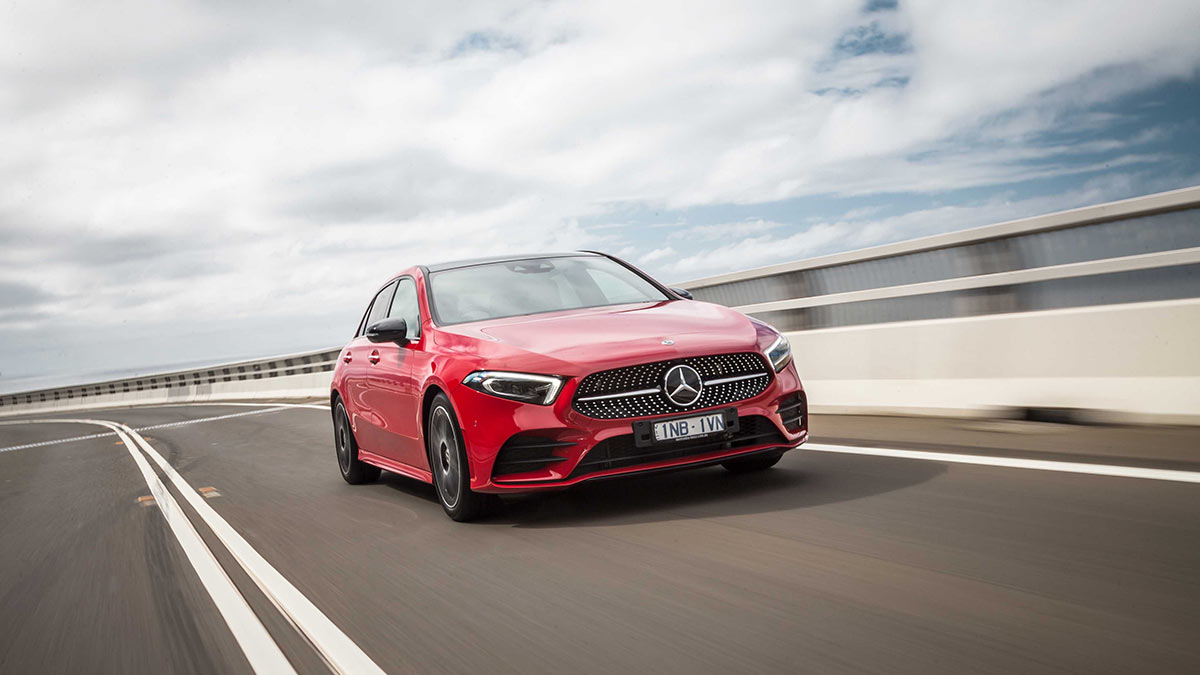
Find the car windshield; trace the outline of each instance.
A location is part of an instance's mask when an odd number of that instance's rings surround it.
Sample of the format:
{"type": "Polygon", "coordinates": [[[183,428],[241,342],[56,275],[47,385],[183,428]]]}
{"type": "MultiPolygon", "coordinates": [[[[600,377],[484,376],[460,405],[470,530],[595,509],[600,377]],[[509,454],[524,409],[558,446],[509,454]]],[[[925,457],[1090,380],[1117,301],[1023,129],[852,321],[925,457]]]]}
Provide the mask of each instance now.
{"type": "Polygon", "coordinates": [[[430,275],[429,290],[435,316],[439,324],[446,325],[498,318],[608,305],[662,301],[670,299],[653,284],[622,265],[604,257],[580,257],[539,258],[483,264],[435,272],[430,275]]]}

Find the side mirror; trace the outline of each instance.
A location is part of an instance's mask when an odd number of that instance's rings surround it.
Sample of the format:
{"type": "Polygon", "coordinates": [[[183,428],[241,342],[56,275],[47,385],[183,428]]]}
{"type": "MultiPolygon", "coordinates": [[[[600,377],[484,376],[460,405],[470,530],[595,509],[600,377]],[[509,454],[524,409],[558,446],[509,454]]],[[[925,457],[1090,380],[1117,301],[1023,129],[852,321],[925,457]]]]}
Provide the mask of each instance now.
{"type": "Polygon", "coordinates": [[[693,296],[690,292],[685,289],[672,287],[670,290],[681,297],[688,300],[694,300],[693,296]]]}
{"type": "Polygon", "coordinates": [[[388,318],[380,321],[368,327],[365,335],[370,342],[375,343],[393,342],[402,345],[407,344],[407,324],[404,318],[388,318]]]}

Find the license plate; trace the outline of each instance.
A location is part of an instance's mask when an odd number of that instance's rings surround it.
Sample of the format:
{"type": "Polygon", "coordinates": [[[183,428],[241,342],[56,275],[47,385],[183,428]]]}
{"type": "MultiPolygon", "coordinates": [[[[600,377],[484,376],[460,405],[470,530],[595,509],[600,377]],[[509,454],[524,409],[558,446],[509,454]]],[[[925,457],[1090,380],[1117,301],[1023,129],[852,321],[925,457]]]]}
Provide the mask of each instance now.
{"type": "Polygon", "coordinates": [[[653,426],[654,438],[655,442],[689,439],[726,431],[725,416],[723,412],[657,422],[653,426]]]}

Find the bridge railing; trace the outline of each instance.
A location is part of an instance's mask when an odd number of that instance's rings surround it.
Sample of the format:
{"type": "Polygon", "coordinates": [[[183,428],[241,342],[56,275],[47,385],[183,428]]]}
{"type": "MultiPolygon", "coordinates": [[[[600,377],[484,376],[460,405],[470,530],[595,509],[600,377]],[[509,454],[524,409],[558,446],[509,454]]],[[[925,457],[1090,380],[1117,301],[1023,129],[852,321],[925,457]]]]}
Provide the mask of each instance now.
{"type": "Polygon", "coordinates": [[[1033,408],[1067,409],[1105,420],[1192,423],[1200,421],[1200,272],[1200,186],[862,250],[683,282],[697,299],[728,305],[771,323],[789,335],[815,411],[996,415],[1033,408]]]}
{"type": "Polygon", "coordinates": [[[142,405],[160,403],[180,403],[216,400],[241,400],[287,398],[327,397],[332,370],[340,349],[330,349],[117,379],[101,382],[0,395],[0,415],[56,410],[77,410],[124,405],[142,405]]]}
{"type": "MultiPolygon", "coordinates": [[[[769,322],[788,335],[815,412],[1005,416],[1032,409],[1052,409],[1108,421],[1200,424],[1200,186],[855,251],[679,283],[698,299],[728,305],[769,322]]],[[[327,350],[0,396],[0,415],[149,403],[326,396],[338,349],[327,350]]]]}

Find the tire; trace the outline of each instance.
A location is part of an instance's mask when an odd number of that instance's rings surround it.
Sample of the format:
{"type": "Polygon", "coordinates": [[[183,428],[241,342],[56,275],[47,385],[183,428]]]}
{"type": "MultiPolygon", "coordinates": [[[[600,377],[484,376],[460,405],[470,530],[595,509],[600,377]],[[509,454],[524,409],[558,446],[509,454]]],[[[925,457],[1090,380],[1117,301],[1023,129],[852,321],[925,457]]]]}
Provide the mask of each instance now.
{"type": "Polygon", "coordinates": [[[735,474],[744,473],[769,469],[779,462],[783,455],[783,451],[776,451],[774,452],[765,452],[746,457],[733,459],[722,463],[722,466],[728,471],[735,474]]]}
{"type": "Polygon", "coordinates": [[[486,512],[489,501],[485,495],[470,490],[470,475],[462,432],[448,398],[439,392],[431,403],[425,427],[425,436],[433,482],[440,503],[448,516],[458,522],[466,522],[481,516],[486,512]]]}
{"type": "Polygon", "coordinates": [[[334,444],[340,472],[344,480],[350,484],[360,484],[373,482],[379,478],[381,472],[380,468],[361,461],[358,457],[358,447],[343,402],[339,399],[334,406],[334,444]]]}

